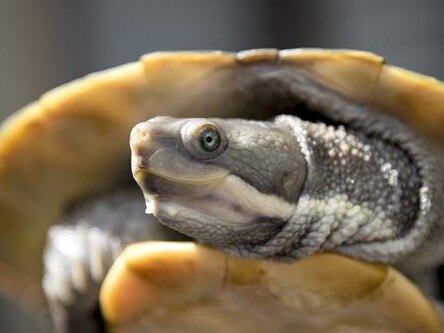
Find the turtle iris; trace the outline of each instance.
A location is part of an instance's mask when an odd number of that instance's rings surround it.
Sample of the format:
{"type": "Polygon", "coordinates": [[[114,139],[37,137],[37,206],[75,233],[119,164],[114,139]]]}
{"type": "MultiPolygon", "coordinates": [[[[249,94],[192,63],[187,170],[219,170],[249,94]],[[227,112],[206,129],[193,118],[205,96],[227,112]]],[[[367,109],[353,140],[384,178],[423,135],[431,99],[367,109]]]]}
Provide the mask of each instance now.
{"type": "Polygon", "coordinates": [[[199,137],[200,144],[202,148],[206,151],[211,152],[217,149],[220,145],[221,141],[220,136],[218,132],[215,128],[211,127],[206,127],[200,132],[199,137]]]}

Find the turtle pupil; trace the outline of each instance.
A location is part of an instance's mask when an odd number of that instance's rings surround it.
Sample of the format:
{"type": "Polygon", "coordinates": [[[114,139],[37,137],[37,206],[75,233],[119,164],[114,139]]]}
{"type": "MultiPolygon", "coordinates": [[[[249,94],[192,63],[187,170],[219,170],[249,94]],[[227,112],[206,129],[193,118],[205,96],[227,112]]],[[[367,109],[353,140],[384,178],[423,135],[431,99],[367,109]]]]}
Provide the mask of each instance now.
{"type": "Polygon", "coordinates": [[[216,129],[215,129],[211,127],[210,128],[206,128],[201,132],[200,137],[200,142],[203,149],[209,152],[216,150],[219,147],[220,143],[220,137],[216,129]]]}

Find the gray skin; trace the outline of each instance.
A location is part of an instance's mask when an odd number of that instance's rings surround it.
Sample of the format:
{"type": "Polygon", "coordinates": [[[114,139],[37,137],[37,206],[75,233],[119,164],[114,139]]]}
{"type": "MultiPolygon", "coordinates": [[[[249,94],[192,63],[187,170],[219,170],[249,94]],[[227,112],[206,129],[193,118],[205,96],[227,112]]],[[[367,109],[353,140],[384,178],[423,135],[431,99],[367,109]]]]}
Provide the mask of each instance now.
{"type": "Polygon", "coordinates": [[[230,79],[230,91],[239,101],[235,104],[252,111],[251,115],[292,113],[269,121],[154,118],[135,127],[131,135],[133,173],[144,194],[128,181],[124,189],[103,193],[98,198],[76,203],[49,232],[44,261],[45,271],[43,286],[51,308],[56,332],[99,332],[105,329],[97,319],[98,291],[103,278],[122,247],[131,242],[152,239],[184,239],[183,233],[197,240],[242,256],[290,261],[316,252],[331,251],[374,262],[395,264],[409,271],[432,267],[442,261],[444,252],[441,212],[442,177],[435,153],[399,121],[341,97],[312,82],[296,72],[285,69],[256,70],[252,68],[239,73],[240,79],[230,79]],[[199,136],[206,124],[217,128],[222,143],[212,152],[202,151],[199,136]],[[145,202],[149,215],[143,214],[145,202]],[[181,232],[174,234],[169,227],[181,232]]]}
{"type": "Polygon", "coordinates": [[[428,221],[435,217],[426,202],[431,199],[421,176],[421,164],[409,150],[374,136],[368,136],[356,130],[305,121],[292,116],[279,116],[272,122],[212,119],[177,119],[165,117],[154,118],[135,127],[131,135],[133,175],[144,193],[147,204],[147,213],[152,214],[162,223],[200,241],[241,256],[281,259],[297,259],[316,252],[332,251],[375,262],[398,263],[420,247],[430,232],[428,221]],[[211,138],[207,138],[209,130],[213,133],[211,138]]]}

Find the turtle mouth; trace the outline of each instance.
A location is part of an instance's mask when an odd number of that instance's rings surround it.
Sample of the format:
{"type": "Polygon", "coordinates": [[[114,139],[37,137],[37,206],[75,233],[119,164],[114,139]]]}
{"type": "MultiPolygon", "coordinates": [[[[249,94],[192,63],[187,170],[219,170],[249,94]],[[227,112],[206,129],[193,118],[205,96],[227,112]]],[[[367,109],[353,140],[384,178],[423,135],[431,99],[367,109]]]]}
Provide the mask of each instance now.
{"type": "Polygon", "coordinates": [[[186,185],[208,185],[216,183],[223,180],[226,177],[222,176],[208,177],[204,177],[200,179],[187,178],[186,175],[172,175],[168,173],[159,172],[158,170],[154,170],[147,168],[139,168],[133,172],[133,176],[138,183],[155,179],[159,179],[170,183],[174,183],[186,185]]]}
{"type": "MultiPolygon", "coordinates": [[[[253,247],[267,241],[276,235],[286,224],[292,214],[293,208],[286,205],[282,206],[282,201],[277,204],[270,203],[272,208],[268,207],[266,201],[274,201],[265,194],[248,192],[247,189],[233,185],[233,177],[235,182],[243,182],[235,177],[229,176],[215,186],[202,182],[198,186],[194,183],[177,183],[175,179],[167,179],[160,175],[141,170],[135,173],[135,177],[145,196],[146,208],[145,212],[154,216],[161,223],[177,231],[204,243],[215,245],[234,253],[241,254],[248,249],[240,250],[239,244],[248,244],[253,247]],[[264,210],[260,212],[255,206],[257,200],[264,210]],[[250,200],[250,195],[256,199],[250,200]]],[[[245,187],[250,187],[246,183],[245,187]]]]}
{"type": "Polygon", "coordinates": [[[160,194],[184,196],[203,194],[207,193],[208,190],[221,183],[229,174],[227,170],[219,167],[198,163],[187,158],[181,155],[178,151],[171,148],[160,148],[151,155],[146,157],[142,155],[133,155],[132,164],[133,176],[146,195],[160,194]]]}
{"type": "Polygon", "coordinates": [[[214,178],[201,180],[197,180],[178,177],[173,177],[168,174],[161,173],[147,169],[141,169],[133,172],[134,178],[145,195],[149,197],[162,195],[169,196],[182,196],[191,197],[200,196],[206,193],[214,186],[224,179],[222,178],[214,178]]]}

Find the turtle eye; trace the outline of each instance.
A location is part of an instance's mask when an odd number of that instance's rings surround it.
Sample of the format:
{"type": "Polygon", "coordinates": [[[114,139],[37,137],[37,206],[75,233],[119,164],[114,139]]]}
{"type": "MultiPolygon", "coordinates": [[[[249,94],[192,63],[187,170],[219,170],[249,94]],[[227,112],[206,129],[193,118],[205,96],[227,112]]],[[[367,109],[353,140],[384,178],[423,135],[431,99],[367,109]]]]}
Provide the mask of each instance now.
{"type": "Polygon", "coordinates": [[[200,131],[199,136],[199,141],[202,148],[203,149],[208,152],[211,152],[215,150],[220,146],[221,140],[220,136],[217,130],[217,129],[212,126],[206,126],[200,131]]]}
{"type": "Polygon", "coordinates": [[[215,124],[204,119],[192,119],[187,121],[181,129],[181,136],[184,146],[191,155],[200,159],[209,159],[214,158],[222,153],[228,147],[228,141],[223,130],[215,124]]]}

